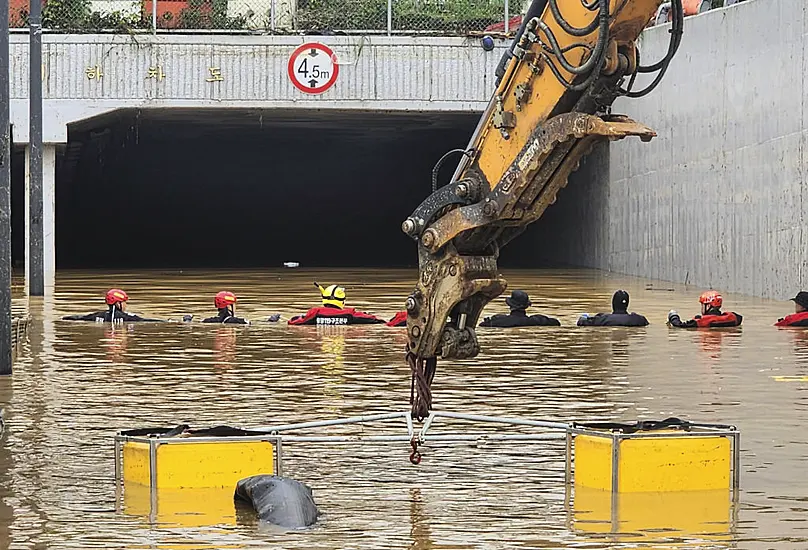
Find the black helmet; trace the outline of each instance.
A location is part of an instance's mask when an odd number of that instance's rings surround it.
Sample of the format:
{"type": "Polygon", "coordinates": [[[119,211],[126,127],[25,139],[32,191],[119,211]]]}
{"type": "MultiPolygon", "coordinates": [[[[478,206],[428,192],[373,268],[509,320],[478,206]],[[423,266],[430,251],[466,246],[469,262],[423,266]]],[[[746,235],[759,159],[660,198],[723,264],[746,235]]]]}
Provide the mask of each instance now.
{"type": "Polygon", "coordinates": [[[627,311],[629,303],[629,295],[626,291],[622,290],[617,290],[614,294],[612,300],[612,307],[614,312],[623,311],[627,311]]]}
{"type": "Polygon", "coordinates": [[[527,293],[521,290],[515,290],[511,292],[511,296],[505,299],[506,304],[513,310],[519,310],[526,309],[531,306],[531,302],[527,293]]]}

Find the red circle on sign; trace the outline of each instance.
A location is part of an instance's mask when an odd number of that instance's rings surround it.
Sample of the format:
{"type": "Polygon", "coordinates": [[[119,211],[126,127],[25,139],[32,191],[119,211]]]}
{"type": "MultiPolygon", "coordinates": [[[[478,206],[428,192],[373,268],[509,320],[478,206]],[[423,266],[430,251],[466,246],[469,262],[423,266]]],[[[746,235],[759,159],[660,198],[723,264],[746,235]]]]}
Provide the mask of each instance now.
{"type": "Polygon", "coordinates": [[[295,87],[304,93],[313,94],[320,94],[326,91],[334,85],[338,76],[339,71],[339,67],[336,62],[336,57],[333,51],[329,47],[319,43],[305,43],[295,49],[289,59],[287,68],[289,77],[295,87]],[[331,72],[329,80],[320,86],[315,87],[307,86],[296,78],[294,67],[296,59],[302,54],[313,49],[318,50],[326,54],[331,61],[333,69],[331,72]]]}

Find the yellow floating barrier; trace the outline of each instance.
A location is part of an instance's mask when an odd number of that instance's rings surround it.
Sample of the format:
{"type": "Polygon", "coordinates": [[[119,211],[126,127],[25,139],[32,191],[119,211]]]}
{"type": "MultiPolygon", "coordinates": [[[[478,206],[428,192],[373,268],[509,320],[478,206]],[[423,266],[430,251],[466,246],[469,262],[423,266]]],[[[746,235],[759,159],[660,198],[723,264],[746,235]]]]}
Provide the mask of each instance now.
{"type": "Polygon", "coordinates": [[[149,516],[152,521],[190,526],[235,523],[234,493],[237,481],[260,473],[281,475],[280,439],[274,435],[226,427],[208,429],[182,430],[164,428],[121,431],[115,437],[115,474],[118,487],[123,486],[123,508],[128,513],[140,516],[149,516]]]}
{"type": "Polygon", "coordinates": [[[734,426],[690,423],[675,418],[659,422],[640,422],[633,424],[610,423],[606,422],[572,423],[567,431],[566,476],[568,484],[573,473],[572,464],[573,450],[575,459],[574,482],[576,487],[584,487],[617,493],[700,491],[737,489],[739,485],[739,468],[740,434],[734,426]]]}
{"type": "Polygon", "coordinates": [[[621,540],[628,541],[638,537],[698,536],[706,540],[725,540],[735,523],[733,503],[737,502],[740,479],[740,433],[734,426],[690,423],[675,418],[659,422],[649,421],[630,424],[603,422],[572,423],[567,431],[566,468],[567,498],[573,497],[570,512],[571,527],[584,532],[622,535],[621,540]]]}

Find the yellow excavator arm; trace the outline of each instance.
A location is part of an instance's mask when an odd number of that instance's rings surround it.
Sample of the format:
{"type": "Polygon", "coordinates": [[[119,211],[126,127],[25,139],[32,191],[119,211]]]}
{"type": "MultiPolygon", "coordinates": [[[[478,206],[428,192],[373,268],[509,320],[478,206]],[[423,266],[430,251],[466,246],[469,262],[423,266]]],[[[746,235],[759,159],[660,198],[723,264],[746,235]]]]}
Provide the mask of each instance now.
{"type": "Polygon", "coordinates": [[[681,40],[683,17],[681,0],[674,0],[669,52],[654,65],[642,66],[636,42],[663,0],[533,0],[514,40],[500,62],[497,87],[466,150],[453,150],[441,159],[433,172],[433,193],[402,223],[402,230],[418,243],[419,277],[416,288],[407,299],[408,360],[413,374],[411,398],[413,418],[424,419],[431,407],[431,385],[438,357],[463,359],[478,355],[479,346],[474,328],[485,305],[504,291],[507,283],[499,274],[497,265],[498,251],[544,213],[588,151],[599,141],[637,136],[646,142],[655,136],[654,131],[628,118],[609,114],[611,104],[619,96],[639,97],[651,91],[661,79],[681,40]],[[450,153],[462,153],[461,161],[448,185],[437,188],[437,170],[450,153]],[[638,74],[648,73],[653,79],[643,90],[634,90],[638,74]]]}

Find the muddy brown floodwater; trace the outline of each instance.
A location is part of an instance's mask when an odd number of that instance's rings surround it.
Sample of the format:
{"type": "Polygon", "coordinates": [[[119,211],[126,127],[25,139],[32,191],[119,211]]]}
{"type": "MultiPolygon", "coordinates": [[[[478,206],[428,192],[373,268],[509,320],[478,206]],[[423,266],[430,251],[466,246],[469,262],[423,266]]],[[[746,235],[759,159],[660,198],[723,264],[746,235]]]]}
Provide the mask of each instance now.
{"type": "MultiPolygon", "coordinates": [[[[130,309],[150,316],[178,318],[192,312],[198,320],[212,311],[212,295],[225,288],[239,295],[238,314],[259,322],[274,312],[286,319],[318,302],[312,280],[346,285],[349,304],[390,318],[411,289],[414,271],[284,271],[265,272],[60,272],[51,298],[27,300],[16,286],[15,310],[28,310],[34,321],[12,377],[0,378],[0,398],[7,423],[0,450],[0,548],[249,548],[269,546],[294,549],[399,548],[601,548],[605,547],[808,548],[808,331],[774,329],[771,323],[794,308],[791,303],[725,295],[725,306],[745,316],[743,329],[710,332],[673,330],[663,324],[669,309],[695,314],[701,289],[587,271],[525,271],[505,273],[512,287],[529,291],[537,311],[561,318],[563,327],[479,332],[484,352],[475,360],[439,363],[433,394],[436,410],[566,420],[586,418],[628,420],[678,416],[700,421],[737,424],[742,434],[742,490],[737,511],[700,495],[676,506],[649,511],[653,519],[627,517],[613,534],[608,520],[582,505],[565,506],[563,442],[426,448],[421,466],[409,464],[407,444],[333,446],[294,444],[284,448],[286,473],[312,486],[323,516],[312,530],[283,533],[259,526],[250,515],[214,520],[198,513],[147,516],[115,499],[112,435],[120,429],[179,424],[252,426],[408,409],[409,371],[402,358],[404,331],[380,326],[319,329],[258,322],[248,328],[166,323],[120,326],[60,321],[62,315],[98,310],[107,287],[122,287],[130,294],[130,309]],[[646,314],[653,324],[645,329],[585,329],[573,327],[579,313],[608,309],[612,291],[621,287],[631,292],[631,309],[646,314]]],[[[500,298],[485,311],[489,314],[506,309],[500,298]]]]}

